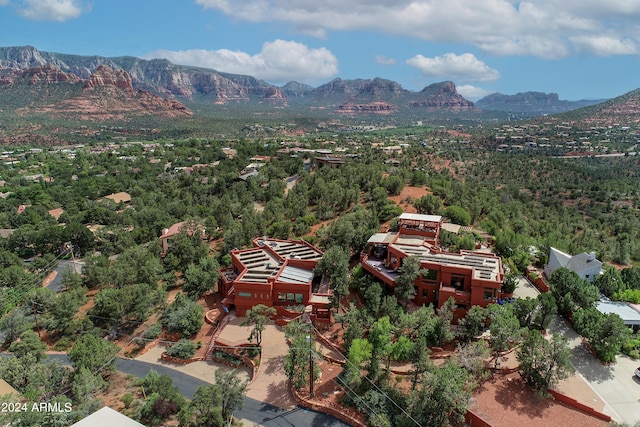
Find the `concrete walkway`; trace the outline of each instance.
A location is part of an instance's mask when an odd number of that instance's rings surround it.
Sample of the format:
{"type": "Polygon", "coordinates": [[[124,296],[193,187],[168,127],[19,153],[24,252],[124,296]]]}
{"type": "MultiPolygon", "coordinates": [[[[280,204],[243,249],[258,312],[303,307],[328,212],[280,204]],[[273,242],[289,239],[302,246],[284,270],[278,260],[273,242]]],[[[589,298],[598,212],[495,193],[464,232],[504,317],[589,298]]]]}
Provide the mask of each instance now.
{"type": "MultiPolygon", "coordinates": [[[[295,408],[296,404],[287,386],[288,382],[284,368],[284,357],[289,351],[282,328],[270,323],[262,333],[262,356],[256,377],[248,388],[247,396],[254,399],[288,410],[295,408]]],[[[239,325],[245,318],[237,318],[231,320],[225,327],[219,338],[220,341],[237,344],[241,341],[246,343],[252,328],[239,325]]]]}

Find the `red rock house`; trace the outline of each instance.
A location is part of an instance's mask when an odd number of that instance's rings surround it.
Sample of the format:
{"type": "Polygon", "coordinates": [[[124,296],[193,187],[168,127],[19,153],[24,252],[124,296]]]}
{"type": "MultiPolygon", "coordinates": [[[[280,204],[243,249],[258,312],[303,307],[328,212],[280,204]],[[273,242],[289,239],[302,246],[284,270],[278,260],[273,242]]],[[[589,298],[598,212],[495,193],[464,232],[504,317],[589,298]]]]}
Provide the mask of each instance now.
{"type": "Polygon", "coordinates": [[[416,256],[420,259],[421,269],[429,271],[427,275],[418,277],[415,282],[417,292],[413,302],[418,305],[432,304],[440,308],[451,296],[455,299],[457,307],[455,314],[456,319],[463,317],[468,309],[474,305],[486,306],[499,298],[504,274],[500,257],[492,254],[470,251],[462,251],[458,253],[452,253],[441,250],[437,245],[437,239],[444,220],[439,216],[403,213],[399,218],[399,232],[378,233],[371,236],[365,249],[361,255],[361,262],[364,269],[390,287],[395,287],[395,282],[403,259],[409,256],[416,256]]]}
{"type": "Polygon", "coordinates": [[[286,307],[301,305],[311,309],[312,320],[329,322],[329,302],[330,292],[327,285],[314,281],[313,269],[324,253],[305,241],[293,241],[264,238],[253,239],[254,248],[231,251],[232,267],[221,271],[219,289],[224,297],[222,303],[228,309],[235,308],[236,316],[245,316],[246,311],[259,304],[276,307],[279,316],[290,317],[298,314],[287,312],[286,307]]]}

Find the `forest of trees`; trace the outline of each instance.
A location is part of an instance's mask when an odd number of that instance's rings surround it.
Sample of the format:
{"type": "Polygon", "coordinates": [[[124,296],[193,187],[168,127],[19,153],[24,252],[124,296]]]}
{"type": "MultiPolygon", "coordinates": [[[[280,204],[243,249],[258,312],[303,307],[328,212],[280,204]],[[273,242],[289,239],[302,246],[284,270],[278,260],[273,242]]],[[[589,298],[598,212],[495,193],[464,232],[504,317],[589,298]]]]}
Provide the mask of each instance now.
{"type": "MultiPolygon", "coordinates": [[[[473,310],[460,324],[461,357],[436,370],[423,349],[450,342],[451,307],[423,307],[408,315],[404,307],[412,292],[411,280],[394,295],[349,266],[383,222],[392,221],[403,210],[390,199],[408,185],[424,188],[428,195],[408,201],[418,212],[443,215],[451,223],[474,226],[476,232],[441,233],[441,245],[453,250],[474,248],[481,230],[489,234],[496,250],[513,273],[522,272],[531,264],[544,265],[550,246],[572,253],[596,251],[599,259],[629,267],[618,273],[608,272],[594,287],[613,298],[632,301],[640,287],[636,263],[640,260],[640,170],[638,157],[565,159],[541,156],[532,151],[500,153],[458,143],[426,148],[417,141],[430,138],[433,128],[423,128],[415,138],[399,140],[408,141],[393,163],[371,144],[377,135],[340,135],[333,142],[347,149],[346,163],[338,168],[316,167],[313,152],[277,154],[285,139],[224,141],[197,139],[161,141],[150,150],[143,144],[127,144],[94,153],[89,146],[69,151],[24,151],[12,154],[20,160],[0,165],[4,193],[0,201],[0,228],[13,231],[0,240],[0,312],[6,347],[19,336],[39,328],[51,335],[56,349],[74,351],[88,336],[145,340],[159,336],[158,327],[152,327],[137,338],[129,335],[155,313],[162,328],[187,339],[200,329],[203,308],[194,301],[215,287],[219,268],[230,265],[229,250],[248,246],[255,237],[303,238],[327,252],[314,273],[329,275],[335,297],[334,308],[351,287],[360,291],[367,308],[344,310],[336,319],[344,325],[345,350],[349,361],[341,382],[366,398],[349,402],[376,417],[378,425],[412,416],[441,410],[445,417],[463,414],[465,398],[480,373],[470,356],[492,352],[497,365],[503,352],[516,342],[539,344],[526,330],[545,327],[557,304],[560,314],[573,314],[576,325],[605,361],[629,344],[629,336],[611,348],[601,345],[598,337],[619,329],[612,319],[606,329],[594,327],[593,295],[572,294],[572,277],[558,278],[553,304],[547,297],[511,305],[505,315],[473,310]],[[63,279],[63,291],[57,294],[41,287],[42,280],[61,260],[70,257],[84,261],[82,276],[68,271],[63,279]],[[412,394],[400,395],[385,369],[391,361],[409,361],[417,367],[412,394]],[[163,230],[181,221],[202,226],[206,237],[183,232],[174,237],[165,257],[158,240],[163,230]],[[247,182],[237,179],[253,155],[272,156],[247,182]],[[472,342],[482,324],[496,330],[490,349],[472,342]],[[132,202],[116,204],[102,197],[115,192],[129,192],[132,202]],[[396,394],[408,412],[390,406],[379,393],[396,394]],[[447,385],[454,393],[444,393],[438,401],[429,398],[427,390],[441,390],[447,385]],[[83,317],[76,313],[90,298],[93,304],[83,317]],[[167,292],[181,289],[173,303],[167,303],[167,292]],[[57,207],[65,210],[58,219],[47,212],[57,207]],[[356,373],[365,369],[372,384],[356,373]],[[237,152],[227,157],[228,144],[237,152]]],[[[307,148],[326,148],[324,137],[302,137],[296,143],[307,148]]],[[[526,380],[537,388],[556,379],[535,377],[533,366],[526,380]]],[[[13,349],[22,358],[34,353],[19,347],[13,349]]],[[[558,346],[544,350],[546,355],[563,347],[555,337],[558,346]]],[[[202,416],[191,406],[191,422],[202,416]]],[[[257,319],[254,340],[261,340],[257,319]]],[[[534,357],[523,351],[522,360],[534,357]]],[[[292,340],[302,340],[292,331],[292,340]]]]}

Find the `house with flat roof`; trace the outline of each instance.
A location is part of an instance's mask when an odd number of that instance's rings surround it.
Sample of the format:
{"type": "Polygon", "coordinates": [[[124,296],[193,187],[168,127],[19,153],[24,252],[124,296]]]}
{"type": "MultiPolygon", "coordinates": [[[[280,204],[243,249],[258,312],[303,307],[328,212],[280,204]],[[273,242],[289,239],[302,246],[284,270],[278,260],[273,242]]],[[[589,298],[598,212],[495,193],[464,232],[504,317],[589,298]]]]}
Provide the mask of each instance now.
{"type": "Polygon", "coordinates": [[[132,199],[131,195],[125,192],[120,192],[118,193],[113,193],[103,197],[101,200],[107,199],[112,201],[116,204],[122,203],[126,204],[130,203],[132,199]]]}
{"type": "Polygon", "coordinates": [[[611,313],[616,314],[623,320],[624,324],[630,328],[636,333],[640,330],[640,312],[638,311],[640,308],[637,304],[632,304],[620,301],[611,301],[606,299],[602,299],[596,303],[597,310],[604,314],[609,314],[611,313]]]}
{"type": "Polygon", "coordinates": [[[313,269],[324,254],[318,248],[304,241],[281,240],[263,237],[254,239],[252,248],[231,250],[232,266],[221,271],[219,289],[223,296],[223,305],[230,310],[234,308],[237,316],[245,316],[246,311],[259,304],[280,308],[299,305],[311,306],[312,319],[329,322],[329,298],[331,294],[326,283],[314,280],[313,269]]]}
{"type": "Polygon", "coordinates": [[[413,301],[416,305],[426,305],[431,304],[439,308],[452,296],[456,302],[455,318],[461,318],[472,305],[486,306],[498,300],[501,296],[501,289],[504,276],[501,258],[493,254],[483,252],[463,251],[456,253],[444,251],[438,246],[437,241],[443,222],[441,216],[403,213],[399,218],[398,232],[378,233],[371,236],[361,256],[362,267],[389,287],[394,288],[404,259],[410,256],[416,256],[420,261],[421,274],[415,281],[416,295],[413,301]]]}
{"type": "Polygon", "coordinates": [[[548,262],[544,267],[544,273],[547,278],[550,278],[553,272],[558,269],[563,267],[574,272],[582,279],[591,282],[598,276],[602,274],[602,262],[596,259],[595,252],[583,253],[576,255],[570,255],[555,248],[551,247],[548,262]]]}

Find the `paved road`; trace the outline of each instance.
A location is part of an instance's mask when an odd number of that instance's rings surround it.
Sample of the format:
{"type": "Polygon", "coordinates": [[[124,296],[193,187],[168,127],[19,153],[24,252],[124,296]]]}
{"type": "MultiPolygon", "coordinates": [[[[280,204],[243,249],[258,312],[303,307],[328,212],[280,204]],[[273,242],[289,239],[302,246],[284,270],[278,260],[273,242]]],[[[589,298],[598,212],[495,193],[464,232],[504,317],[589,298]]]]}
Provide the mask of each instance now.
{"type": "MultiPolygon", "coordinates": [[[[297,427],[301,426],[318,427],[348,427],[348,425],[333,417],[320,413],[308,410],[298,406],[291,410],[286,410],[250,398],[244,397],[245,406],[233,414],[237,417],[243,419],[245,426],[250,427],[256,426],[273,427],[297,427]]],[[[122,358],[118,358],[116,366],[119,371],[141,378],[145,376],[152,368],[161,374],[165,374],[171,377],[174,384],[186,398],[192,398],[199,385],[209,385],[210,383],[164,366],[146,362],[122,358]]],[[[67,356],[63,354],[49,355],[49,357],[60,361],[65,364],[69,363],[67,356]]]]}
{"type": "Polygon", "coordinates": [[[81,273],[82,267],[85,264],[82,262],[77,260],[73,261],[69,260],[60,260],[56,268],[55,269],[57,273],[55,278],[47,285],[47,288],[57,293],[62,289],[62,277],[65,270],[69,269],[79,274],[81,273]]]}

